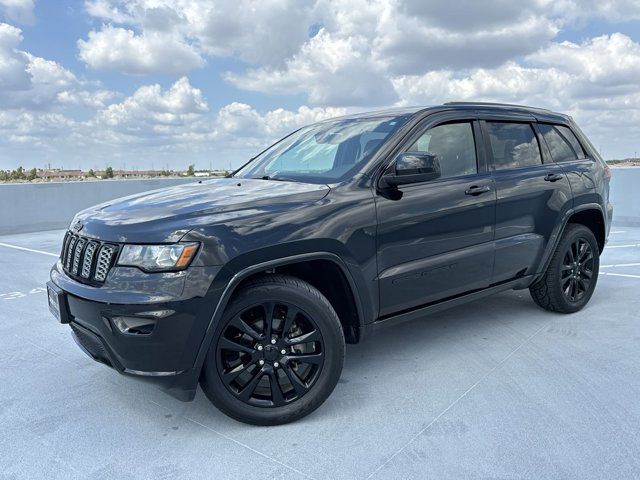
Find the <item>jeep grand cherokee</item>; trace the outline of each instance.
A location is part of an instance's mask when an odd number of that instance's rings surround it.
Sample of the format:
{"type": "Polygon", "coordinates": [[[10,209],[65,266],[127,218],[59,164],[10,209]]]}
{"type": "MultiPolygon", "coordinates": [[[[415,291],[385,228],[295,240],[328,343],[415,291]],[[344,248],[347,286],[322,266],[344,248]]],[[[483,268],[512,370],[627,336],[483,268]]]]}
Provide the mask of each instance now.
{"type": "Polygon", "coordinates": [[[243,422],[266,425],[297,420],[317,408],[333,390],[341,374],[346,343],[358,343],[378,327],[412,319],[424,319],[429,313],[509,289],[529,289],[536,304],[549,311],[569,313],[582,309],[592,296],[613,212],[608,200],[610,169],[570,117],[545,110],[511,105],[456,103],[434,107],[381,111],[327,120],[300,129],[271,146],[228,177],[130,196],[82,211],[72,220],[48,286],[50,309],[61,322],[69,324],[76,342],[88,355],[123,374],[153,381],[181,400],[192,400],[198,383],[217,408],[243,422]]]}

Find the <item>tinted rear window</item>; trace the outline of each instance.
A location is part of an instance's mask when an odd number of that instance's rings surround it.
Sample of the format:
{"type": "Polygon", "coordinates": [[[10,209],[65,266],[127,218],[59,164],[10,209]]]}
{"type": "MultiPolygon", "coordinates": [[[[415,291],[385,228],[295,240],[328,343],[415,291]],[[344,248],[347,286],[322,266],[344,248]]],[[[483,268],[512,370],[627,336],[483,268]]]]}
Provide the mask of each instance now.
{"type": "Polygon", "coordinates": [[[565,126],[544,124],[540,124],[539,128],[550,151],[553,160],[557,162],[567,161],[587,158],[579,142],[571,130],[565,126]]]}
{"type": "Polygon", "coordinates": [[[487,126],[493,155],[494,163],[496,169],[506,169],[542,165],[542,160],[538,143],[535,133],[530,124],[524,123],[492,122],[487,122],[487,126]]]}

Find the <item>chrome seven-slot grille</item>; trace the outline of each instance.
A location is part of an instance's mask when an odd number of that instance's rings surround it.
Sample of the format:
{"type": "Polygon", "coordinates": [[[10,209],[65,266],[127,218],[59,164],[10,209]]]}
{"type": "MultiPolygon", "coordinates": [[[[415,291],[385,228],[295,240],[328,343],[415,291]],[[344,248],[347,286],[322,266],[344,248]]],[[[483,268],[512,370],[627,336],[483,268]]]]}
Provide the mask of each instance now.
{"type": "Polygon", "coordinates": [[[118,249],[117,245],[110,244],[101,242],[67,232],[64,241],[61,256],[61,262],[66,273],[89,282],[93,281],[103,283],[116,257],[118,249]]]}

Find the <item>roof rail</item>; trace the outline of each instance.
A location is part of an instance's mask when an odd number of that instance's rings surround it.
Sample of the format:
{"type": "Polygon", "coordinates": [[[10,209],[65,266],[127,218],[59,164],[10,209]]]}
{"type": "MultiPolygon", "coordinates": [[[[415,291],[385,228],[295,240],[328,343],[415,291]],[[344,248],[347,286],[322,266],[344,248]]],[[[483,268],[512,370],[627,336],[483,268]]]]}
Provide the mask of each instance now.
{"type": "Polygon", "coordinates": [[[503,103],[495,102],[489,102],[467,101],[454,101],[450,102],[447,102],[442,105],[446,105],[450,106],[461,105],[487,106],[506,107],[512,107],[525,109],[532,110],[537,110],[550,111],[550,110],[542,108],[516,104],[503,103]]]}

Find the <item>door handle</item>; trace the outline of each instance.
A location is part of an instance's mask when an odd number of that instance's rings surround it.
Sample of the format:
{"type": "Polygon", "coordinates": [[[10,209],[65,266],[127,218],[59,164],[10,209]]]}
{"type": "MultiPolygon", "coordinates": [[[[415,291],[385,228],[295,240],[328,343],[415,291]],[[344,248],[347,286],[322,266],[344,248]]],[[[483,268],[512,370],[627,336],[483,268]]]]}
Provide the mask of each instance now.
{"type": "Polygon", "coordinates": [[[559,180],[563,179],[563,176],[558,174],[548,173],[544,178],[545,181],[555,182],[559,180]]]}
{"type": "Polygon", "coordinates": [[[474,196],[491,191],[491,187],[487,185],[479,186],[474,185],[465,190],[465,194],[474,196]]]}

